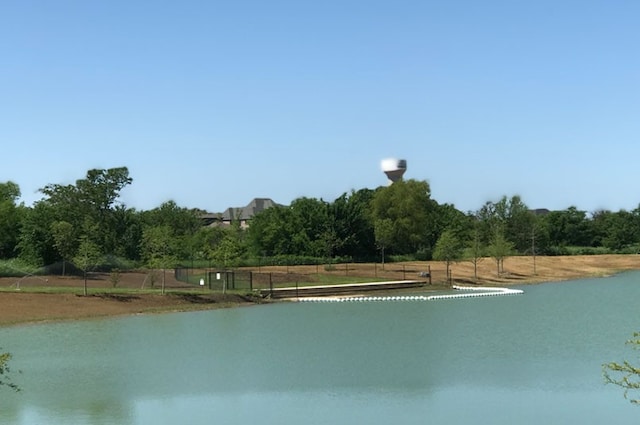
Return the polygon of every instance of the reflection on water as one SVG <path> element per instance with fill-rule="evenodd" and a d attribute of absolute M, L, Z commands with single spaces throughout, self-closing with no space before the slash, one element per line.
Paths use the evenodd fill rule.
<path fill-rule="evenodd" d="M 16 378 L 24 392 L 15 394 L 4 391 L 0 403 L 0 424 L 126 424 L 295 423 L 369 423 L 422 423 L 461 424 L 482 422 L 495 424 L 584 423 L 621 423 L 637 416 L 637 410 L 624 400 L 618 388 L 602 385 L 601 363 L 624 357 L 624 342 L 637 327 L 635 301 L 640 293 L 640 273 L 628 273 L 612 278 L 528 286 L 523 296 L 417 302 L 314 304 L 293 303 L 203 312 L 145 316 L 108 320 L 19 327 L 0 329 L 0 344 L 14 354 L 13 367 L 24 372 Z"/>

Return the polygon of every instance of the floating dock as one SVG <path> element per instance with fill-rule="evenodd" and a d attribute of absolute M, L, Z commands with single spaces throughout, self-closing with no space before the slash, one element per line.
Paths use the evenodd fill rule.
<path fill-rule="evenodd" d="M 259 289 L 262 296 L 269 296 L 272 298 L 299 298 L 301 299 L 311 297 L 325 297 L 334 296 L 340 294 L 356 294 L 369 291 L 378 291 L 419 288 L 427 285 L 427 280 L 403 280 L 399 281 L 391 281 L 349 284 L 335 285 L 302 286 L 294 287 Z"/>

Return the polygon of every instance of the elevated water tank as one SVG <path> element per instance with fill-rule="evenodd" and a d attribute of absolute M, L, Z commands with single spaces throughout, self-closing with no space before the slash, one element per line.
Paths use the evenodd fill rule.
<path fill-rule="evenodd" d="M 385 173 L 389 180 L 389 184 L 401 180 L 403 176 L 406 171 L 407 165 L 406 160 L 402 159 L 389 158 L 381 161 L 381 167 L 383 172 Z"/>

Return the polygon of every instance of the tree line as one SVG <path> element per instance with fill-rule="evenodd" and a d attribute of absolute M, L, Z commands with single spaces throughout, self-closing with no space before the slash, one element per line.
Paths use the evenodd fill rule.
<path fill-rule="evenodd" d="M 444 260 L 448 263 L 464 258 L 474 261 L 484 257 L 494 257 L 499 271 L 504 258 L 511 255 L 554 255 L 580 253 L 634 253 L 640 251 L 640 208 L 615 212 L 604 210 L 588 213 L 573 207 L 558 211 L 532 211 L 518 195 L 487 202 L 475 211 L 460 211 L 453 205 L 433 200 L 428 182 L 410 179 L 374 189 L 353 190 L 332 201 L 306 197 L 295 199 L 287 206 L 274 206 L 257 214 L 245 230 L 237 222 L 229 226 L 204 226 L 202 216 L 206 211 L 179 206 L 171 200 L 151 210 L 139 211 L 120 202 L 120 191 L 133 182 L 126 167 L 93 169 L 72 185 L 49 184 L 39 190 L 43 196 L 31 206 L 19 205 L 20 189 L 14 182 L 0 183 L 0 259 L 17 259 L 35 266 L 54 264 L 73 264 L 82 271 L 99 264 L 110 265 L 126 264 L 154 268 L 168 268 L 196 261 L 227 267 L 271 261 L 296 262 L 330 261 L 335 258 L 350 261 L 384 261 L 390 259 Z"/>

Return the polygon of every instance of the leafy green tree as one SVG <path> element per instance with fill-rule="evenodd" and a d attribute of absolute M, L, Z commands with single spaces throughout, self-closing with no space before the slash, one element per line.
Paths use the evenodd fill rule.
<path fill-rule="evenodd" d="M 332 251 L 332 247 L 328 245 L 333 243 L 335 238 L 328 212 L 328 204 L 321 199 L 302 197 L 296 199 L 291 203 L 290 207 L 292 214 L 291 219 L 292 241 L 291 239 L 293 251 L 289 254 L 294 254 L 298 253 L 302 255 L 321 257 L 326 256 L 328 252 Z"/>
<path fill-rule="evenodd" d="M 395 182 L 389 186 L 380 188 L 376 192 L 372 200 L 372 216 L 374 224 L 380 220 L 389 219 L 393 224 L 394 229 L 393 236 L 388 247 L 398 254 L 410 254 L 418 252 L 420 249 L 428 246 L 436 241 L 431 241 L 429 236 L 434 233 L 431 229 L 437 224 L 429 218 L 437 207 L 437 203 L 430 198 L 430 188 L 427 182 L 410 179 Z"/>
<path fill-rule="evenodd" d="M 379 219 L 375 221 L 374 226 L 374 232 L 375 236 L 376 244 L 381 251 L 381 257 L 382 267 L 384 271 L 385 259 L 385 249 L 392 243 L 394 235 L 394 225 L 392 220 L 388 218 L 385 219 Z"/>
<path fill-rule="evenodd" d="M 243 254 L 243 249 L 241 244 L 237 237 L 235 237 L 229 232 L 210 252 L 210 259 L 216 264 L 226 268 L 238 266 L 237 265 Z"/>
<path fill-rule="evenodd" d="M 50 184 L 39 190 L 46 196 L 41 202 L 46 203 L 50 208 L 49 227 L 51 222 L 58 221 L 65 221 L 70 223 L 76 228 L 81 228 L 89 221 L 95 225 L 95 232 L 90 237 L 103 253 L 115 253 L 122 239 L 117 229 L 122 230 L 122 226 L 118 227 L 118 220 L 114 215 L 117 208 L 124 208 L 118 201 L 121 190 L 132 182 L 127 167 L 120 167 L 108 169 L 93 169 L 88 171 L 85 178 L 77 180 L 75 185 Z"/>
<path fill-rule="evenodd" d="M 293 231 L 293 214 L 290 208 L 279 206 L 275 206 L 266 209 L 255 215 L 247 231 L 247 236 L 249 247 L 254 256 L 273 256 L 290 254 L 295 252 L 292 245 Z"/>
<path fill-rule="evenodd" d="M 374 227 L 370 211 L 371 200 L 373 199 L 374 191 L 369 189 L 363 189 L 347 194 L 345 193 L 335 200 L 330 206 L 334 219 L 333 225 L 338 243 L 335 244 L 334 251 L 337 256 L 350 257 L 359 260 L 369 260 L 376 256 Z"/>
<path fill-rule="evenodd" d="M 502 230 L 498 228 L 495 232 L 490 244 L 488 247 L 488 254 L 496 261 L 497 269 L 498 276 L 504 272 L 504 259 L 509 256 L 513 253 L 513 243 L 507 240 Z"/>
<path fill-rule="evenodd" d="M 450 276 L 450 265 L 454 262 L 462 258 L 462 243 L 460 240 L 451 229 L 447 229 L 442 233 L 435 246 L 433 256 L 435 260 L 444 261 L 446 265 L 446 271 L 447 277 Z"/>
<path fill-rule="evenodd" d="M 592 246 L 603 246 L 614 251 L 623 249 L 632 245 L 640 243 L 640 217 L 637 210 L 630 212 L 623 210 L 616 212 L 602 210 L 592 213 L 591 225 L 593 234 Z"/>
<path fill-rule="evenodd" d="M 83 236 L 82 238 L 77 252 L 73 259 L 73 262 L 76 267 L 83 271 L 84 287 L 84 296 L 88 296 L 87 283 L 87 279 L 88 273 L 96 268 L 100 263 L 102 259 L 102 254 L 98 245 L 91 240 L 87 236 Z"/>
<path fill-rule="evenodd" d="M 578 210 L 575 206 L 571 206 L 567 210 L 559 211 L 552 211 L 544 217 L 544 223 L 548 230 L 550 246 L 590 246 L 593 239 L 593 231 L 591 224 L 587 218 L 585 211 Z"/>
<path fill-rule="evenodd" d="M 55 248 L 61 256 L 63 261 L 62 264 L 62 275 L 65 276 L 66 265 L 66 261 L 72 257 L 76 250 L 78 240 L 73 227 L 70 223 L 63 221 L 57 221 L 52 224 L 51 229 L 54 241 Z"/>
<path fill-rule="evenodd" d="M 482 235 L 482 239 L 486 244 L 490 244 L 495 235 L 498 231 L 503 233 L 504 237 L 513 244 L 513 249 L 519 252 L 524 252 L 530 248 L 531 242 L 531 235 L 535 220 L 535 214 L 530 210 L 518 195 L 510 197 L 504 196 L 497 202 L 488 202 L 476 213 L 481 223 L 480 229 Z"/>
<path fill-rule="evenodd" d="M 193 241 L 192 240 L 194 236 L 202 226 L 197 210 L 180 207 L 173 201 L 167 201 L 159 207 L 149 211 L 144 212 L 141 219 L 143 224 L 143 229 L 151 227 L 166 227 L 172 240 L 171 244 L 173 255 L 179 258 L 189 258 L 192 254 Z"/>
<path fill-rule="evenodd" d="M 20 389 L 17 384 L 13 383 L 10 377 L 11 370 L 9 364 L 12 357 L 11 353 L 0 353 L 0 386 L 5 386 L 17 392 L 21 390 Z"/>
<path fill-rule="evenodd" d="M 198 229 L 191 237 L 191 242 L 190 255 L 192 259 L 199 260 L 204 260 L 209 258 L 210 251 L 217 245 L 219 244 L 226 234 L 224 227 L 215 225 L 217 226 L 204 226 Z"/>
<path fill-rule="evenodd" d="M 113 255 L 138 261 L 141 257 L 140 248 L 143 227 L 141 219 L 141 213 L 131 208 L 127 208 L 122 205 L 117 205 L 108 216 L 107 220 L 109 228 L 113 230 L 106 235 L 105 245 L 112 248 L 108 252 Z"/>
<path fill-rule="evenodd" d="M 614 362 L 607 363 L 603 365 L 603 374 L 605 382 L 620 387 L 624 390 L 624 397 L 634 404 L 640 404 L 640 397 L 631 395 L 640 390 L 640 367 L 635 366 L 630 362 L 625 359 L 622 363 Z M 637 350 L 640 348 L 640 332 L 635 332 L 632 339 L 628 340 L 626 344 Z"/>
<path fill-rule="evenodd" d="M 76 189 L 78 193 L 78 197 L 88 212 L 98 216 L 98 222 L 102 222 L 101 218 L 109 212 L 117 202 L 121 191 L 133 181 L 126 166 L 108 169 L 92 169 L 88 171 L 85 178 L 76 181 Z"/>
<path fill-rule="evenodd" d="M 19 185 L 10 181 L 5 183 L 0 183 L 0 258 L 11 258 L 16 254 L 19 238 L 23 211 L 22 207 L 16 205 L 16 202 L 20 195 Z"/>
<path fill-rule="evenodd" d="M 55 242 L 51 231 L 51 227 L 56 220 L 56 215 L 54 209 L 50 203 L 43 201 L 37 201 L 33 207 L 25 210 L 18 245 L 19 257 L 25 261 L 37 265 L 42 265 L 54 263 L 60 257 L 55 247 Z"/>
<path fill-rule="evenodd" d="M 348 194 L 344 194 L 331 203 L 319 199 L 303 197 L 295 199 L 289 207 L 276 206 L 262 211 L 253 218 L 247 232 L 247 238 L 251 253 L 258 256 L 297 255 L 320 257 L 347 256 L 362 258 L 369 258 L 375 254 L 375 241 L 370 212 L 370 202 L 373 196 L 373 191 L 366 189 Z"/>
<path fill-rule="evenodd" d="M 505 232 L 506 238 L 513 243 L 514 250 L 522 253 L 530 249 L 532 232 L 535 224 L 535 215 L 521 199 L 518 195 L 510 198 L 507 202 L 507 210 Z"/>
<path fill-rule="evenodd" d="M 163 295 L 165 292 L 165 269 L 174 267 L 177 261 L 173 244 L 175 240 L 172 235 L 171 229 L 166 225 L 161 225 L 147 228 L 143 231 L 142 248 L 143 257 L 147 265 L 152 271 L 152 276 L 155 270 L 160 269 L 163 271 L 162 278 L 162 285 L 161 290 Z"/>

